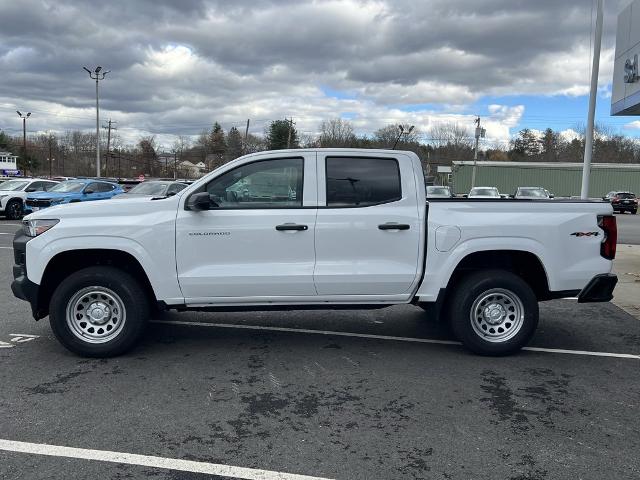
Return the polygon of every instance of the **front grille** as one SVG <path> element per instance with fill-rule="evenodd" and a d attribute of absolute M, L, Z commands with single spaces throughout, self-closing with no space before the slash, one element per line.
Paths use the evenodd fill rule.
<path fill-rule="evenodd" d="M 26 203 L 27 206 L 32 207 L 49 207 L 51 204 L 51 200 L 47 199 L 27 199 L 25 203 Z"/>

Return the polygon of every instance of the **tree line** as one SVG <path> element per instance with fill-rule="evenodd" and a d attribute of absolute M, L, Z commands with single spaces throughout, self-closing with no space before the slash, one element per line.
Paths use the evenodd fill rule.
<path fill-rule="evenodd" d="M 450 165 L 454 161 L 474 160 L 474 139 L 471 130 L 460 124 L 452 122 L 438 123 L 422 133 L 404 124 L 402 132 L 397 124 L 386 125 L 369 135 L 357 135 L 352 121 L 335 118 L 322 121 L 316 135 L 301 134 L 292 120 L 286 119 L 272 121 L 266 126 L 262 135 L 241 132 L 234 126 L 225 131 L 219 122 L 213 122 L 212 127 L 204 130 L 196 138 L 179 134 L 170 146 L 159 146 L 154 135 L 140 137 L 135 145 L 126 145 L 117 134 L 112 134 L 107 148 L 105 138 L 101 138 L 102 176 L 133 177 L 140 175 L 187 178 L 193 172 L 183 167 L 183 162 L 202 163 L 205 171 L 209 171 L 242 155 L 265 150 L 332 147 L 372 149 L 377 148 L 407 150 L 415 152 L 420 158 L 427 173 L 434 173 L 436 165 Z M 22 146 L 22 137 L 10 137 L 0 130 L 0 150 L 7 150 L 19 156 L 18 168 L 31 175 L 95 176 L 95 134 L 75 130 L 58 134 L 48 133 L 35 135 L 28 139 L 26 153 Z M 562 162 L 581 162 L 584 151 L 584 135 L 578 132 L 574 138 L 568 138 L 550 128 L 541 133 L 523 128 L 510 142 L 491 145 L 481 145 L 478 160 L 505 161 Z M 617 134 L 606 127 L 598 126 L 596 130 L 593 161 L 607 163 L 640 163 L 640 144 L 637 140 Z"/>

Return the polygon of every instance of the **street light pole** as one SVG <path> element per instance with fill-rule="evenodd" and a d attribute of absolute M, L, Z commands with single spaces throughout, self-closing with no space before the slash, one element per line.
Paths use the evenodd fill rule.
<path fill-rule="evenodd" d="M 16 111 L 18 115 L 22 118 L 23 124 L 23 155 L 25 163 L 25 166 L 29 166 L 29 163 L 27 159 L 27 154 L 26 133 L 26 119 L 30 117 L 31 113 L 32 112 L 28 112 L 25 116 L 20 111 Z"/>
<path fill-rule="evenodd" d="M 412 131 L 416 127 L 412 125 L 407 131 L 405 131 L 403 125 L 398 125 L 399 132 L 394 144 L 392 148 L 394 151 L 402 135 L 409 135 Z"/>
<path fill-rule="evenodd" d="M 100 73 L 103 67 L 97 66 L 93 72 L 86 67 L 82 68 L 87 71 L 91 79 L 95 80 L 96 86 L 96 167 L 97 177 L 101 177 L 100 154 L 100 135 L 99 112 L 99 81 L 104 80 L 105 76 L 111 71 L 107 71 Z"/>
<path fill-rule="evenodd" d="M 591 169 L 591 164 L 593 151 L 594 129 L 596 103 L 600 56 L 602 39 L 603 21 L 603 0 L 598 0 L 597 5 L 597 13 L 593 61 L 591 81 L 591 86 L 588 115 L 587 127 L 585 139 L 585 145 L 581 192 L 581 199 L 587 199 L 589 195 L 589 185 Z"/>

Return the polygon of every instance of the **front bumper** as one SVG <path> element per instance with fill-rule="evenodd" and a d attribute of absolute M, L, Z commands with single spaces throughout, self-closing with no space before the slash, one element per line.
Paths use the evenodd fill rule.
<path fill-rule="evenodd" d="M 32 238 L 27 236 L 20 230 L 15 236 L 13 243 L 15 264 L 13 267 L 13 275 L 14 279 L 11 285 L 11 289 L 14 296 L 22 300 L 29 302 L 31 306 L 33 317 L 37 320 L 47 315 L 39 307 L 39 286 L 28 279 L 26 267 L 26 244 Z"/>
<path fill-rule="evenodd" d="M 613 291 L 618 281 L 616 274 L 601 274 L 595 276 L 582 290 L 578 296 L 578 303 L 597 302 L 609 302 L 613 297 Z"/>

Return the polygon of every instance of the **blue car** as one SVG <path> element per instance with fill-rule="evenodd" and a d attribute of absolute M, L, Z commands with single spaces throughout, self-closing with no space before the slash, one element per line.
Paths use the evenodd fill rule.
<path fill-rule="evenodd" d="M 55 205 L 87 201 L 104 200 L 109 199 L 124 192 L 120 185 L 113 183 L 99 180 L 89 179 L 78 179 L 76 180 L 69 180 L 58 184 L 46 192 L 37 192 L 31 193 L 26 197 L 24 210 L 26 214 L 30 213 Z"/>

